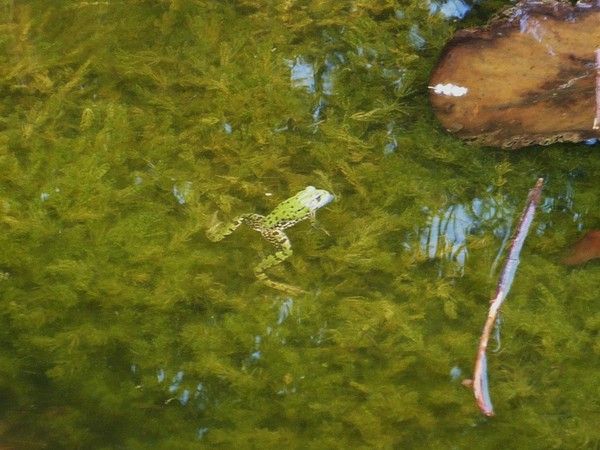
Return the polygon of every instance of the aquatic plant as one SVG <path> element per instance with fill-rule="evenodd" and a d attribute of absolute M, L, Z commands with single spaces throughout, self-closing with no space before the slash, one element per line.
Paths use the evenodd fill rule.
<path fill-rule="evenodd" d="M 506 152 L 467 146 L 436 126 L 427 99 L 427 80 L 441 48 L 461 23 L 448 20 L 420 1 L 191 1 L 81 2 L 1 2 L 0 71 L 0 444 L 21 449 L 257 447 L 264 448 L 378 448 L 507 447 L 520 435 L 523 448 L 593 447 L 599 443 L 597 385 L 600 317 L 594 310 L 598 289 L 598 265 L 569 269 L 559 263 L 565 248 L 587 228 L 600 224 L 597 150 L 593 147 L 561 144 L 540 151 Z M 491 425 L 477 415 L 469 392 L 450 377 L 451 369 L 469 369 L 482 315 L 497 278 L 489 273 L 504 239 L 506 211 L 514 211 L 537 176 L 547 179 L 539 222 L 523 251 L 519 277 L 504 308 L 503 357 L 490 359 L 496 407 L 506 413 Z M 334 192 L 336 199 L 317 219 L 328 235 L 302 223 L 289 230 L 295 253 L 273 276 L 309 291 L 289 299 L 257 283 L 251 268 L 273 249 L 254 232 L 243 229 L 217 245 L 207 240 L 203 231 L 215 211 L 224 221 L 244 213 L 264 213 L 309 184 Z M 424 230 L 458 204 L 473 221 L 464 235 L 465 261 L 449 258 L 444 244 L 429 254 L 420 247 Z M 505 2 L 483 2 L 467 20 L 482 23 Z M 313 83 L 297 83 L 290 63 L 311 66 Z M 426 43 L 416 46 L 410 41 L 413 28 Z M 455 242 L 450 234 L 439 233 L 439 242 Z"/>

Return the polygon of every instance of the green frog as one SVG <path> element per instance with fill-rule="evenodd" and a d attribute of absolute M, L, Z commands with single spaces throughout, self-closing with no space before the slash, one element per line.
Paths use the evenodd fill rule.
<path fill-rule="evenodd" d="M 313 186 L 307 186 L 306 188 L 279 204 L 272 212 L 265 216 L 257 214 L 243 214 L 227 224 L 216 223 L 207 230 L 206 235 L 213 242 L 219 241 L 237 229 L 241 224 L 245 224 L 251 228 L 261 233 L 263 237 L 276 247 L 276 252 L 262 259 L 254 269 L 255 277 L 266 285 L 279 290 L 290 293 L 299 293 L 304 292 L 293 286 L 272 280 L 265 274 L 266 270 L 282 262 L 292 255 L 291 243 L 284 230 L 308 218 L 314 225 L 316 210 L 330 203 L 335 197 L 326 190 L 318 189 Z"/>

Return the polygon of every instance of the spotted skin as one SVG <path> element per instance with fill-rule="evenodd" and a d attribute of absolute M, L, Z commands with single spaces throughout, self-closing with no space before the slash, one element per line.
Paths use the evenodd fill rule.
<path fill-rule="evenodd" d="M 333 200 L 334 196 L 327 191 L 308 186 L 297 194 L 281 203 L 270 213 L 266 216 L 255 214 L 246 214 L 239 216 L 226 225 L 216 224 L 207 230 L 207 237 L 212 241 L 219 241 L 236 230 L 239 226 L 243 224 L 257 231 L 275 247 L 276 251 L 259 262 L 254 269 L 255 277 L 264 284 L 273 288 L 289 293 L 302 293 L 301 289 L 284 283 L 273 281 L 266 275 L 265 271 L 289 258 L 293 253 L 290 241 L 284 230 L 304 220 L 308 219 L 314 223 L 316 210 L 328 204 Z"/>

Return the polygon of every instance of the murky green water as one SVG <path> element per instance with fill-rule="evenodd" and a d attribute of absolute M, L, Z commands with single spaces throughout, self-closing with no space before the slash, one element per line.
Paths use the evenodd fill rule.
<path fill-rule="evenodd" d="M 443 448 L 597 448 L 600 444 L 600 359 L 599 264 L 569 270 L 558 263 L 566 248 L 587 229 L 600 226 L 598 149 L 582 145 L 557 145 L 512 153 L 469 146 L 444 133 L 434 120 L 427 101 L 427 78 L 443 45 L 457 27 L 482 22 L 502 4 L 486 2 L 464 23 L 445 17 L 420 1 L 141 1 L 55 2 L 2 0 L 0 4 L 0 441 L 1 449 L 150 448 Z M 281 201 L 310 184 L 335 192 L 336 201 L 316 213 L 321 230 L 303 222 L 288 231 L 295 255 L 271 272 L 272 277 L 306 290 L 308 294 L 288 296 L 255 282 L 252 267 L 273 249 L 255 232 L 243 228 L 219 243 L 210 242 L 203 233 L 216 210 L 223 221 L 245 212 L 267 213 Z M 539 175 L 547 179 L 543 203 L 523 252 L 519 272 L 503 311 L 502 348 L 489 356 L 491 392 L 498 417 L 482 419 L 461 379 L 470 377 L 476 346 L 502 259 L 500 253 L 530 189 Z"/>

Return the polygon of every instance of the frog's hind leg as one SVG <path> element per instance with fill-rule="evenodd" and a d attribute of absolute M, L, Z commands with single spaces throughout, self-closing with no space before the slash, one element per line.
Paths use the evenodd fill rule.
<path fill-rule="evenodd" d="M 213 222 L 206 231 L 206 235 L 208 239 L 214 242 L 219 241 L 236 230 L 240 225 L 245 224 L 254 229 L 260 231 L 261 226 L 264 216 L 257 214 L 245 214 L 235 218 L 234 220 L 224 225 L 216 220 L 216 215 Z"/>
<path fill-rule="evenodd" d="M 266 270 L 282 262 L 288 258 L 293 254 L 290 241 L 283 231 L 277 230 L 266 230 L 261 234 L 278 249 L 276 252 L 264 258 L 254 269 L 255 276 L 264 284 L 275 289 L 292 294 L 298 294 L 304 291 L 294 286 L 271 280 L 265 273 Z"/>

